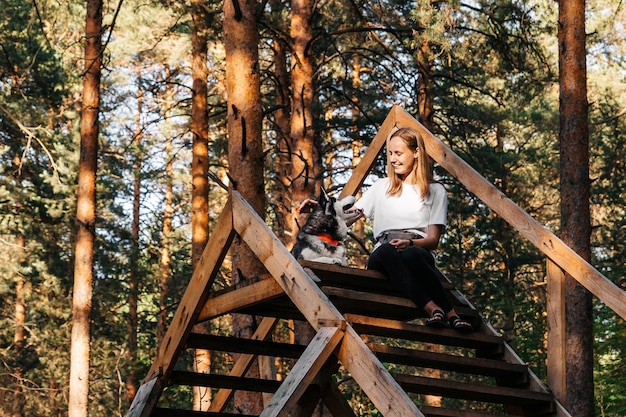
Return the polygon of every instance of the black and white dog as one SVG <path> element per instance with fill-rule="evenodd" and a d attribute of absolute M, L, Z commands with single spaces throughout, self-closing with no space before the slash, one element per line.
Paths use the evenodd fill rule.
<path fill-rule="evenodd" d="M 347 222 L 354 219 L 358 214 L 345 212 L 356 202 L 354 196 L 348 196 L 340 200 L 330 197 L 322 187 L 320 197 L 297 236 L 296 241 L 291 251 L 292 255 L 298 260 L 309 260 L 324 263 L 329 263 L 347 266 L 345 248 L 342 243 L 348 234 L 348 227 Z"/>

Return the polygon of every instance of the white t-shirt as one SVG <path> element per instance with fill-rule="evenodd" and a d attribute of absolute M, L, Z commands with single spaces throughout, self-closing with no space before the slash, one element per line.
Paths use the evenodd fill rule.
<path fill-rule="evenodd" d="M 416 230 L 421 232 L 425 235 L 429 225 L 439 225 L 446 226 L 448 201 L 445 187 L 439 183 L 430 183 L 430 195 L 425 200 L 420 194 L 418 187 L 414 185 L 403 184 L 402 193 L 393 197 L 386 194 L 389 187 L 389 178 L 383 178 L 374 183 L 355 204 L 355 207 L 362 209 L 365 216 L 373 220 L 374 238 L 378 237 L 385 230 Z"/>

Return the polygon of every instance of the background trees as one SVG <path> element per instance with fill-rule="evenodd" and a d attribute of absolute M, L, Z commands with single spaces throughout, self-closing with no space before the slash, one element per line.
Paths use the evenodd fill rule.
<path fill-rule="evenodd" d="M 432 131 L 542 223 L 556 231 L 560 229 L 558 179 L 557 11 L 554 2 L 503 0 L 471 3 L 331 0 L 307 3 L 308 39 L 296 48 L 291 2 L 275 0 L 247 4 L 256 9 L 261 125 L 260 138 L 266 220 L 286 243 L 292 204 L 298 203 L 294 186 L 302 169 L 293 169 L 295 131 L 307 134 L 306 144 L 320 168 L 310 172 L 310 179 L 332 190 L 340 188 L 392 104 L 397 103 L 430 124 Z M 89 410 L 91 415 L 125 414 L 126 381 L 134 370 L 141 379 L 153 358 L 158 338 L 191 274 L 192 43 L 191 3 L 125 0 L 116 16 L 118 3 L 103 5 L 103 63 L 96 213 Z M 2 413 L 21 415 L 64 415 L 67 405 L 76 181 L 78 158 L 85 8 L 82 3 L 41 1 L 34 3 L 0 0 L 0 7 L 9 18 L 0 23 L 0 248 L 5 262 L 0 264 L 0 344 Z M 541 257 L 444 172 L 438 173 L 450 192 L 450 222 L 440 262 L 450 277 L 506 336 L 540 376 L 545 376 L 544 265 Z M 587 19 L 592 263 L 623 287 L 626 250 L 624 160 L 626 89 L 623 82 L 626 45 L 619 29 L 626 19 L 622 3 L 615 1 L 587 1 Z M 222 2 L 197 3 L 206 13 L 206 127 L 208 173 L 213 174 L 206 191 L 209 230 L 226 198 L 215 177 L 227 183 L 227 171 L 246 183 L 253 173 L 234 165 L 226 134 L 229 98 L 222 23 Z M 596 408 L 606 415 L 623 416 L 626 391 L 620 372 L 626 344 L 626 326 L 601 305 L 594 304 Z M 293 76 L 302 52 L 311 64 L 306 80 L 311 96 L 306 101 Z M 190 404 L 191 392 L 166 391 L 167 400 Z M 294 109 L 306 102 L 306 122 L 294 128 Z M 352 261 L 357 265 L 367 254 L 350 239 Z M 133 234 L 133 201 L 139 201 L 138 234 Z M 133 330 L 137 336 L 136 357 L 130 354 Z M 136 314 L 128 305 L 129 296 L 136 294 Z M 211 358 L 215 368 L 230 358 Z M 216 286 L 232 278 L 226 270 Z M 366 241 L 371 231 L 364 227 L 360 236 Z M 362 415 L 371 412 L 362 404 Z"/>

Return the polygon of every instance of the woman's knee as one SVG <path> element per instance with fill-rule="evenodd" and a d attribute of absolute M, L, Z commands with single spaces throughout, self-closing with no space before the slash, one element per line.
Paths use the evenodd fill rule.
<path fill-rule="evenodd" d="M 405 249 L 402 253 L 403 257 L 408 261 L 418 259 L 424 264 L 429 265 L 433 267 L 435 266 L 435 261 L 433 256 L 431 252 L 424 248 L 416 246 L 412 246 Z"/>
<path fill-rule="evenodd" d="M 390 244 L 386 243 L 381 245 L 375 250 L 371 254 L 368 261 L 368 268 L 375 269 L 377 265 L 383 265 L 391 259 L 398 256 L 398 252 L 396 248 Z"/>

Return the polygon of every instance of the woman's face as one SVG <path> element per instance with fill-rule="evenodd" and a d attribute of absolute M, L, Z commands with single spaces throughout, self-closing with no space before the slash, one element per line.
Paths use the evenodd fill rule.
<path fill-rule="evenodd" d="M 392 137 L 389 142 L 388 147 L 388 155 L 389 161 L 395 172 L 403 180 L 412 172 L 417 157 L 418 151 L 413 151 L 408 147 L 406 145 L 402 139 L 398 137 Z"/>

